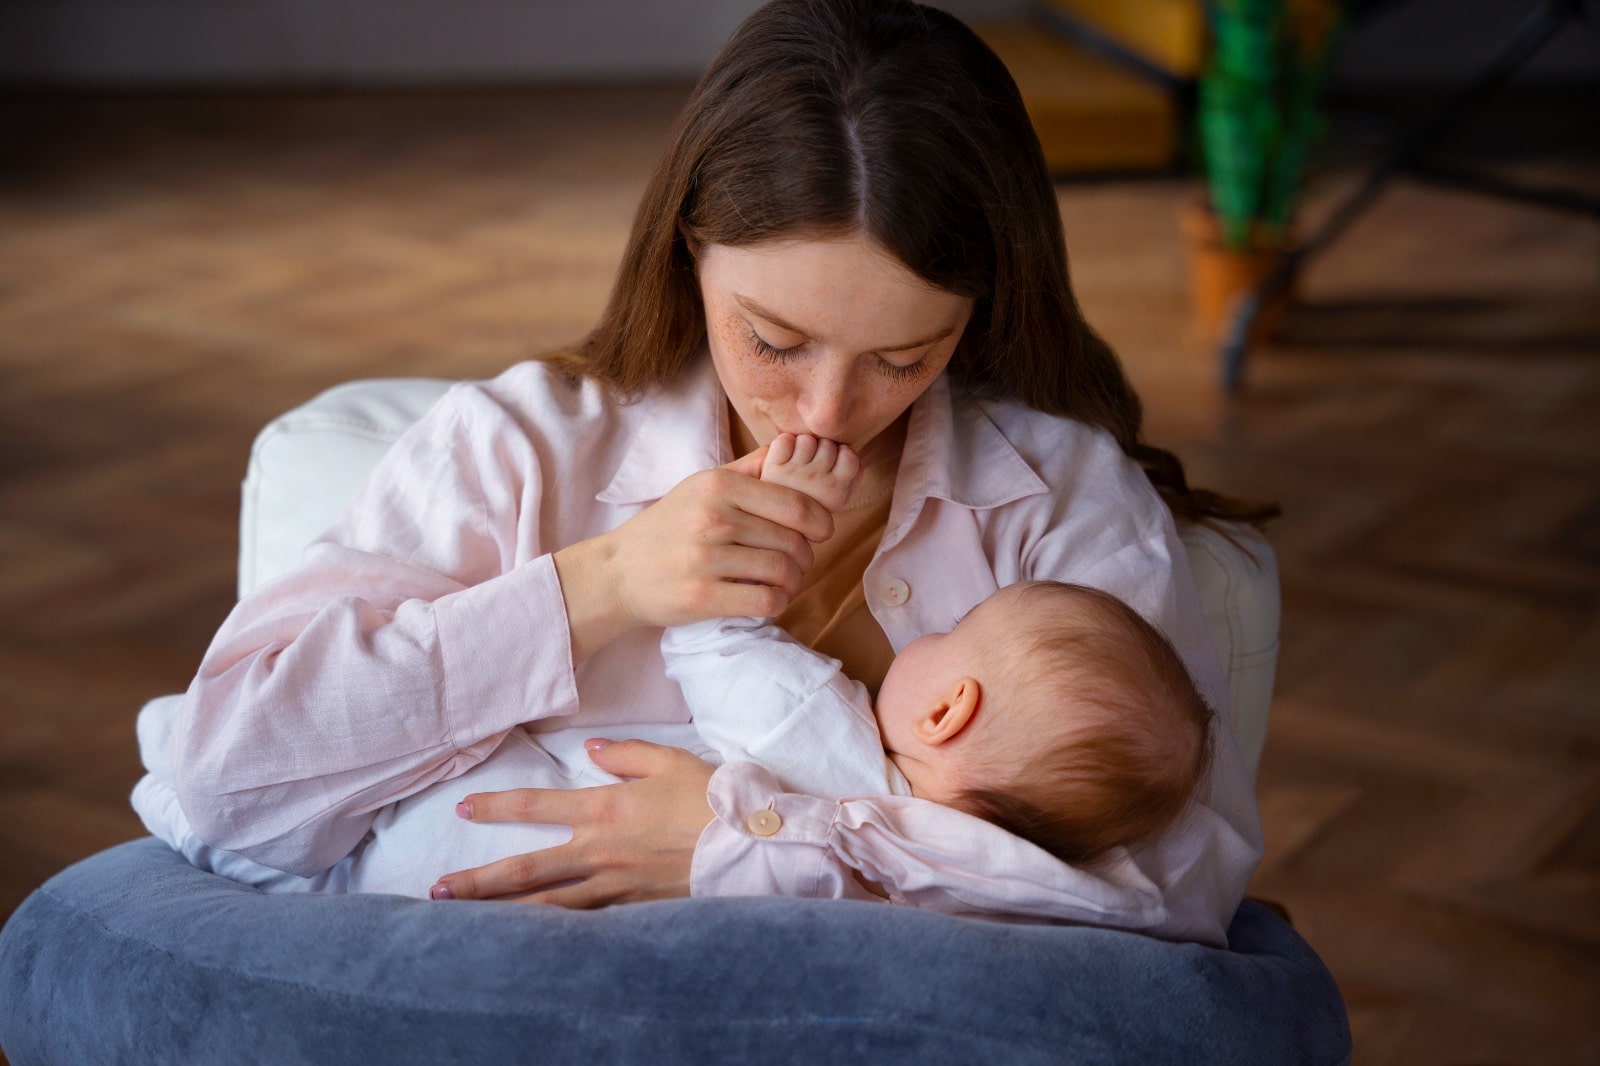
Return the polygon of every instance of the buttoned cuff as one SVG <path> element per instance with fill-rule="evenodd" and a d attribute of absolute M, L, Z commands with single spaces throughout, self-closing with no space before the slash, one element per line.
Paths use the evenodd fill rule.
<path fill-rule="evenodd" d="M 832 896 L 835 878 L 824 875 L 829 859 L 828 841 L 839 811 L 838 802 L 784 791 L 775 775 L 754 762 L 732 761 L 718 768 L 711 777 L 707 797 L 715 816 L 699 838 L 691 870 L 691 896 L 785 895 L 801 897 Z"/>

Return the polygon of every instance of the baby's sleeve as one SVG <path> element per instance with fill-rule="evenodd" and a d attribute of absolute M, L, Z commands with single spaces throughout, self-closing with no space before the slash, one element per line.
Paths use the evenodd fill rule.
<path fill-rule="evenodd" d="M 780 628 L 759 619 L 733 617 L 666 629 L 661 645 L 668 675 L 680 685 L 700 736 L 728 762 L 749 761 L 761 764 L 790 790 L 832 800 L 852 796 L 879 795 L 891 790 L 889 771 L 866 688 L 843 675 L 841 664 L 798 643 Z"/>

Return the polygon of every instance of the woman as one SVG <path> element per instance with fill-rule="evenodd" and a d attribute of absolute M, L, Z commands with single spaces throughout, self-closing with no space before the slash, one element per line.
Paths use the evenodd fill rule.
<path fill-rule="evenodd" d="M 605 318 L 578 351 L 514 368 L 492 383 L 459 387 L 392 450 L 345 518 L 294 572 L 241 602 L 209 650 L 175 731 L 174 766 L 183 807 L 207 841 L 297 874 L 329 867 L 363 838 L 377 808 L 478 763 L 514 728 L 682 720 L 681 700 L 660 671 L 659 627 L 724 615 L 771 615 L 874 689 L 895 648 L 953 621 L 1000 585 L 1035 577 L 1096 585 L 1124 599 L 1167 633 L 1214 705 L 1226 697 L 1172 519 L 1260 514 L 1186 487 L 1176 459 L 1139 441 L 1139 406 L 1112 353 L 1081 319 L 1070 289 L 1055 194 L 1015 85 L 995 56 L 952 16 L 904 3 L 781 0 L 753 14 L 731 38 L 692 96 L 645 194 Z M 474 821 L 525 820 L 573 825 L 570 844 L 443 877 L 436 897 L 515 897 L 582 907 L 689 894 L 850 894 L 858 889 L 816 877 L 820 861 L 842 861 L 893 899 L 926 899 L 942 864 L 982 858 L 938 854 L 943 825 L 915 805 L 833 804 L 781 793 L 753 766 L 708 767 L 684 751 L 628 741 L 595 748 L 595 762 L 635 781 L 581 792 L 520 791 L 467 797 L 461 812 Z M 1219 942 L 1260 851 L 1249 782 L 1219 713 L 1216 768 L 1186 820 L 1153 847 L 1112 872 L 1067 871 L 1062 886 L 1085 920 L 1138 925 L 1165 936 Z M 837 524 L 805 496 L 755 479 L 761 447 L 785 430 L 849 443 L 868 468 Z M 785 829 L 768 839 L 745 828 L 747 813 L 774 809 Z"/>

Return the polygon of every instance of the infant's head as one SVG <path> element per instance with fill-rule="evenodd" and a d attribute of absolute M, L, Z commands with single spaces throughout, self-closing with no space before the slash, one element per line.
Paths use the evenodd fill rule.
<path fill-rule="evenodd" d="M 1197 691 L 1176 652 L 1157 630 L 1114 596 L 1085 587 L 1052 582 L 1025 582 L 1002 589 L 970 611 L 951 633 L 925 636 L 907 646 L 892 664 L 878 695 L 876 712 L 885 748 L 916 794 L 982 817 L 1073 863 L 1090 863 L 1118 845 L 1133 845 L 1159 834 L 1178 817 L 1209 765 L 1211 709 Z"/>

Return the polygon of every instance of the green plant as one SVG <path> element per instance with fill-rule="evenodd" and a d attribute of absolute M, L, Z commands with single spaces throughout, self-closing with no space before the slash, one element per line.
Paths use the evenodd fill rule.
<path fill-rule="evenodd" d="M 1282 243 L 1298 197 L 1307 154 L 1322 127 L 1317 103 L 1330 68 L 1341 20 L 1334 0 L 1209 0 L 1206 7 L 1212 47 L 1198 89 L 1198 131 L 1211 202 L 1224 244 L 1236 249 Z"/>

